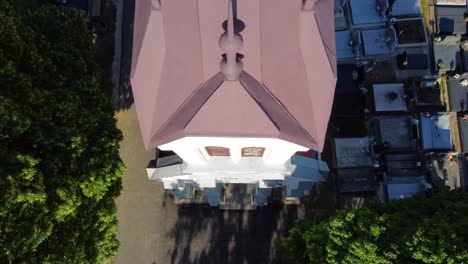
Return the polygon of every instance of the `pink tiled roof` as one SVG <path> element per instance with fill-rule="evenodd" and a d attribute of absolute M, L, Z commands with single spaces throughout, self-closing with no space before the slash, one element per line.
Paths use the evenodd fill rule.
<path fill-rule="evenodd" d="M 160 8 L 154 6 L 151 0 L 136 1 L 135 28 L 132 73 L 132 86 L 142 134 L 146 148 L 152 148 L 186 136 L 241 137 L 276 137 L 320 151 L 322 149 L 332 104 L 336 79 L 336 70 L 333 9 L 333 0 L 316 0 L 312 11 L 303 11 L 301 0 L 237 0 L 237 18 L 244 22 L 246 28 L 242 31 L 243 45 L 241 52 L 244 71 L 238 81 L 225 81 L 223 75 L 219 73 L 222 52 L 217 42 L 224 31 L 221 25 L 227 18 L 227 1 L 213 0 L 163 0 Z"/>

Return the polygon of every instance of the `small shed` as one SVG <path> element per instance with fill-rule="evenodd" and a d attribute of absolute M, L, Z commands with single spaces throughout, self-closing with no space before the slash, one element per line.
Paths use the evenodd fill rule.
<path fill-rule="evenodd" d="M 360 40 L 358 31 L 335 31 L 336 45 L 336 55 L 338 60 L 349 59 L 356 59 L 360 54 L 359 50 L 360 50 L 361 41 Z"/>
<path fill-rule="evenodd" d="M 443 36 L 433 42 L 434 64 L 437 70 L 441 72 L 452 71 L 456 70 L 461 69 L 462 60 L 461 53 L 460 40 L 461 40 L 460 36 Z"/>
<path fill-rule="evenodd" d="M 386 12 L 389 7 L 388 0 L 349 0 L 350 4 L 350 7 L 352 15 L 352 23 L 355 25 L 383 24 L 386 20 Z"/>
<path fill-rule="evenodd" d="M 360 138 L 334 138 L 334 147 L 336 168 L 340 169 L 343 168 L 373 167 L 373 156 L 371 144 L 370 139 L 366 137 Z"/>
<path fill-rule="evenodd" d="M 420 128 L 421 134 L 422 146 L 424 150 L 453 150 L 453 145 L 451 133 L 450 120 L 449 113 L 437 113 L 430 115 L 426 115 L 421 112 L 420 121 Z"/>
<path fill-rule="evenodd" d="M 467 33 L 467 23 L 465 22 L 465 18 L 467 15 L 467 8 L 458 6 L 454 7 L 448 6 L 436 6 L 436 13 L 438 29 L 438 32 L 444 34 L 458 34 L 462 35 Z"/>
<path fill-rule="evenodd" d="M 421 4 L 420 0 L 394 0 L 393 5 L 392 3 L 390 9 L 390 13 L 392 16 L 396 16 L 421 15 L 422 13 Z"/>
<path fill-rule="evenodd" d="M 396 33 L 393 27 L 387 27 L 389 28 L 375 29 L 365 30 L 361 31 L 361 34 L 364 51 L 365 56 L 371 56 L 386 55 L 390 54 L 394 52 L 397 46 L 397 38 Z"/>
<path fill-rule="evenodd" d="M 393 84 L 374 84 L 373 88 L 375 107 L 375 111 L 379 112 L 408 111 L 406 101 L 404 97 L 405 92 L 404 91 L 404 87 L 402 83 L 397 83 Z"/>
<path fill-rule="evenodd" d="M 464 74 L 452 76 L 448 78 L 448 89 L 449 101 L 450 111 L 455 112 L 463 112 L 468 111 L 468 73 L 462 73 Z"/>
<path fill-rule="evenodd" d="M 416 147 L 417 133 L 416 124 L 410 116 L 381 116 L 376 119 L 376 124 L 378 128 L 379 138 L 380 142 L 387 144 L 390 149 L 411 149 Z"/>

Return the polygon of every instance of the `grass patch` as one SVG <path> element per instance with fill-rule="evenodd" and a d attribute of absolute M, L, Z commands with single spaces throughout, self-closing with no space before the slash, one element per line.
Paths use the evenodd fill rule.
<path fill-rule="evenodd" d="M 430 17 L 429 5 L 428 0 L 421 0 L 421 5 L 424 19 L 427 31 L 429 35 L 429 37 L 432 33 L 432 27 Z"/>

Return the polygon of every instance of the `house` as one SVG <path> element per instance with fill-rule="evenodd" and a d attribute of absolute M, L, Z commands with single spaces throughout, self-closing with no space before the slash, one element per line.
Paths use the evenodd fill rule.
<path fill-rule="evenodd" d="M 406 103 L 404 87 L 402 83 L 395 83 L 391 84 L 373 84 L 373 90 L 375 109 L 376 112 L 406 112 L 408 109 Z"/>
<path fill-rule="evenodd" d="M 417 144 L 418 138 L 418 126 L 417 120 L 415 120 L 410 116 L 403 115 L 405 116 L 381 116 L 374 119 L 375 124 L 377 128 L 378 137 L 380 142 L 381 143 L 386 145 L 388 149 L 393 150 L 410 150 L 415 148 Z"/>
<path fill-rule="evenodd" d="M 450 118 L 449 113 L 442 113 L 426 114 L 420 113 L 420 131 L 421 135 L 422 147 L 425 150 L 453 150 L 453 144 L 451 131 Z"/>
<path fill-rule="evenodd" d="M 459 71 L 462 66 L 462 60 L 461 49 L 460 45 L 461 37 L 459 36 L 440 36 L 435 38 L 433 43 L 434 63 L 436 70 L 440 72 Z"/>
<path fill-rule="evenodd" d="M 447 35 L 455 34 L 462 35 L 467 33 L 467 24 L 465 20 L 467 16 L 467 11 L 468 11 L 467 7 L 455 6 L 443 6 L 437 5 L 435 8 L 437 20 L 437 29 L 440 34 L 449 34 Z"/>
<path fill-rule="evenodd" d="M 338 60 L 356 60 L 360 55 L 361 40 L 360 36 L 359 31 L 352 30 L 354 31 L 335 31 L 336 47 L 336 56 Z"/>
<path fill-rule="evenodd" d="M 344 169 L 338 169 L 337 172 L 340 182 L 340 193 L 356 193 L 371 192 L 375 192 L 377 187 L 376 175 L 373 168 L 348 168 Z"/>
<path fill-rule="evenodd" d="M 364 53 L 365 56 L 381 56 L 390 55 L 394 53 L 397 46 L 397 37 L 394 29 L 391 25 L 390 27 L 378 29 L 374 29 L 362 30 L 361 33 L 362 40 Z"/>
<path fill-rule="evenodd" d="M 370 26 L 381 25 L 385 22 L 387 18 L 386 13 L 389 5 L 387 0 L 349 0 L 349 2 L 352 20 L 353 25 L 362 26 Z"/>
<path fill-rule="evenodd" d="M 467 5 L 467 1 L 465 0 L 436 0 L 436 5 L 444 5 L 461 6 L 465 6 Z"/>
<path fill-rule="evenodd" d="M 388 2 L 390 2 L 389 14 L 396 17 L 403 16 L 421 16 L 422 14 L 421 4 L 420 0 L 393 0 Z"/>
<path fill-rule="evenodd" d="M 272 192 L 281 191 L 285 200 L 297 202 L 312 182 L 323 181 L 329 171 L 326 163 L 314 158 L 295 156 L 296 152 L 309 150 L 322 151 L 333 100 L 336 78 L 335 38 L 333 22 L 333 0 L 281 1 L 237 0 L 235 6 L 232 0 L 216 0 L 196 1 L 173 0 L 169 1 L 136 1 L 133 59 L 131 81 L 142 137 L 146 148 L 173 152 L 177 155 L 160 167 L 157 161 L 149 164 L 148 178 L 161 181 L 165 189 L 171 191 L 177 199 L 191 199 L 196 191 L 204 193 L 210 205 L 226 209 L 252 209 L 265 203 Z"/>
<path fill-rule="evenodd" d="M 368 137 L 362 137 L 358 138 L 334 138 L 334 166 L 336 169 L 355 168 L 369 168 L 375 166 L 375 161 L 373 149 L 371 141 Z"/>
<path fill-rule="evenodd" d="M 453 76 L 448 77 L 447 83 L 448 89 L 447 88 L 449 103 L 449 107 L 450 111 L 455 112 L 464 112 L 468 111 L 468 73 L 461 74 L 457 74 Z"/>
<path fill-rule="evenodd" d="M 389 201 L 401 199 L 408 198 L 415 196 L 415 195 L 424 193 L 428 188 L 428 184 L 424 178 L 425 177 L 417 177 L 408 179 L 402 179 L 398 181 L 394 181 L 387 184 L 387 192 Z"/>
<path fill-rule="evenodd" d="M 464 153 L 468 153 L 468 116 L 463 116 L 458 118 L 459 137 L 460 137 L 461 149 L 458 151 Z"/>

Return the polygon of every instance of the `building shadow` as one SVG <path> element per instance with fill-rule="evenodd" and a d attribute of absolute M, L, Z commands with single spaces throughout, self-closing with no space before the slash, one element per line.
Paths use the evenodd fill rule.
<path fill-rule="evenodd" d="M 168 253 L 171 258 L 171 263 L 203 264 L 210 263 L 285 263 L 284 257 L 279 255 L 275 247 L 275 241 L 285 236 L 288 229 L 293 223 L 297 215 L 297 206 L 264 206 L 251 211 L 221 210 L 212 207 L 199 205 L 195 206 L 189 206 L 179 207 L 177 222 L 167 235 L 175 240 L 175 246 Z"/>
<path fill-rule="evenodd" d="M 121 54 L 120 77 L 119 81 L 118 90 L 116 93 L 114 101 L 115 107 L 117 111 L 122 110 L 129 109 L 133 105 L 134 101 L 130 79 L 131 74 L 132 62 L 133 38 L 134 10 L 135 12 L 135 0 L 124 0 L 123 3 L 122 31 L 121 48 Z"/>

